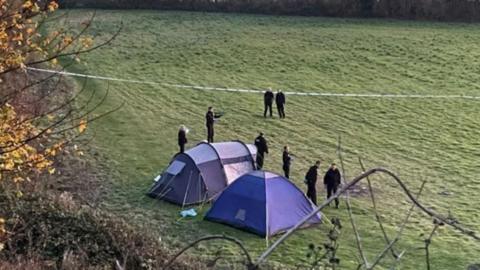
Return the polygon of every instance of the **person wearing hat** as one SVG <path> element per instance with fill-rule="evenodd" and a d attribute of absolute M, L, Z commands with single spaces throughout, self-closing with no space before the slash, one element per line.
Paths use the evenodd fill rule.
<path fill-rule="evenodd" d="M 285 118 L 284 106 L 286 102 L 286 99 L 284 93 L 280 90 L 278 90 L 277 94 L 276 92 L 275 100 L 278 112 L 280 118 Z"/>
<path fill-rule="evenodd" d="M 268 155 L 268 144 L 265 138 L 264 139 L 264 135 L 261 131 L 259 135 L 255 140 L 254 143 L 257 149 L 256 162 L 258 171 L 259 170 L 261 170 L 263 166 L 264 162 L 264 154 L 267 153 Z"/>
<path fill-rule="evenodd" d="M 185 144 L 188 143 L 187 137 L 188 129 L 183 125 L 181 125 L 178 132 L 178 144 L 180 149 L 180 153 L 184 153 L 185 148 Z"/>

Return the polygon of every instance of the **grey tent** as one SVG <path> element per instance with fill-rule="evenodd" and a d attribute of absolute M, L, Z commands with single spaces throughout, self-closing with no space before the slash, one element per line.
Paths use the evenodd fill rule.
<path fill-rule="evenodd" d="M 223 190 L 239 176 L 243 174 L 255 170 L 255 165 L 256 147 L 239 141 L 229 141 L 231 142 L 208 143 L 201 143 L 183 153 L 177 154 L 163 173 L 157 176 L 156 180 L 148 194 L 151 197 L 161 199 L 181 205 L 185 205 L 199 203 L 209 200 Z"/>

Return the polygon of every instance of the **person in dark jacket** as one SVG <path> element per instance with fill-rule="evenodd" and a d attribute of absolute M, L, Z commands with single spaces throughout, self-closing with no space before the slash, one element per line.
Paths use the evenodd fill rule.
<path fill-rule="evenodd" d="M 318 173 L 318 169 L 320 165 L 320 161 L 317 161 L 314 166 L 310 167 L 305 177 L 305 181 L 307 185 L 307 196 L 316 206 L 317 204 L 316 184 Z"/>
<path fill-rule="evenodd" d="M 286 99 L 284 93 L 280 90 L 279 89 L 275 97 L 275 100 L 278 112 L 280 118 L 285 118 L 284 106 L 286 102 Z"/>
<path fill-rule="evenodd" d="M 261 132 L 257 138 L 255 140 L 254 145 L 255 145 L 257 149 L 257 153 L 256 158 L 257 169 L 260 170 L 263 168 L 264 160 L 264 154 L 267 153 L 268 155 L 268 144 L 265 138 L 264 139 L 264 134 Z"/>
<path fill-rule="evenodd" d="M 274 94 L 271 89 L 270 87 L 265 93 L 264 96 L 264 116 L 266 119 L 267 115 L 267 110 L 269 110 L 270 117 L 272 117 L 272 106 L 274 98 Z"/>
<path fill-rule="evenodd" d="M 183 125 L 181 125 L 178 134 L 178 144 L 180 148 L 180 153 L 184 153 L 185 148 L 185 144 L 188 142 L 187 137 L 188 129 Z"/>
<path fill-rule="evenodd" d="M 290 167 L 292 158 L 289 152 L 289 148 L 288 146 L 284 146 L 283 155 L 282 154 L 283 165 L 282 169 L 283 167 L 284 174 L 287 179 L 289 179 Z"/>
<path fill-rule="evenodd" d="M 209 107 L 205 117 L 206 118 L 207 136 L 207 142 L 212 143 L 213 143 L 214 139 L 214 128 L 215 118 L 214 111 L 213 107 Z"/>
<path fill-rule="evenodd" d="M 337 190 L 341 183 L 341 175 L 335 163 L 332 163 L 329 169 L 326 173 L 324 177 L 324 184 L 326 188 L 327 192 L 327 199 L 329 198 L 337 192 Z M 335 200 L 335 205 L 337 209 L 339 206 L 339 201 L 337 197 Z"/>

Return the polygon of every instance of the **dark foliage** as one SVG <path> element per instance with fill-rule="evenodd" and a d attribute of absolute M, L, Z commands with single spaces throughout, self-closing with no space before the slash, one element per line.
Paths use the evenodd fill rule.
<path fill-rule="evenodd" d="M 152 236 L 139 231 L 120 220 L 85 206 L 78 206 L 66 196 L 52 197 L 24 196 L 20 198 L 3 194 L 0 200 L 0 216 L 6 217 L 6 228 L 10 236 L 7 241 L 4 249 L 0 253 L 0 262 L 9 262 L 13 265 L 18 263 L 19 258 L 36 258 L 41 262 L 54 262 L 48 269 L 65 269 L 66 257 L 77 257 L 75 264 L 80 264 L 89 269 L 114 269 L 116 261 L 126 269 L 154 269 L 161 268 L 168 259 L 169 255 L 163 246 L 156 242 Z M 201 269 L 199 263 L 187 262 L 178 261 L 171 269 L 187 269 L 193 265 Z"/>
<path fill-rule="evenodd" d="M 60 0 L 61 7 L 71 8 L 93 8 L 116 9 L 151 9 L 174 10 L 207 11 L 254 13 L 295 15 L 318 16 L 359 17 L 376 17 L 406 19 L 452 21 L 480 21 L 480 0 Z"/>

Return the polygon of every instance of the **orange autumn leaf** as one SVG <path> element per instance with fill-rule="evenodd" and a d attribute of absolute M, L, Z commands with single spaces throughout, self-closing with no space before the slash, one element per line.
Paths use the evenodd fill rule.
<path fill-rule="evenodd" d="M 79 133 L 83 133 L 86 130 L 87 126 L 87 121 L 84 119 L 83 118 L 80 122 L 79 126 L 78 127 Z"/>

